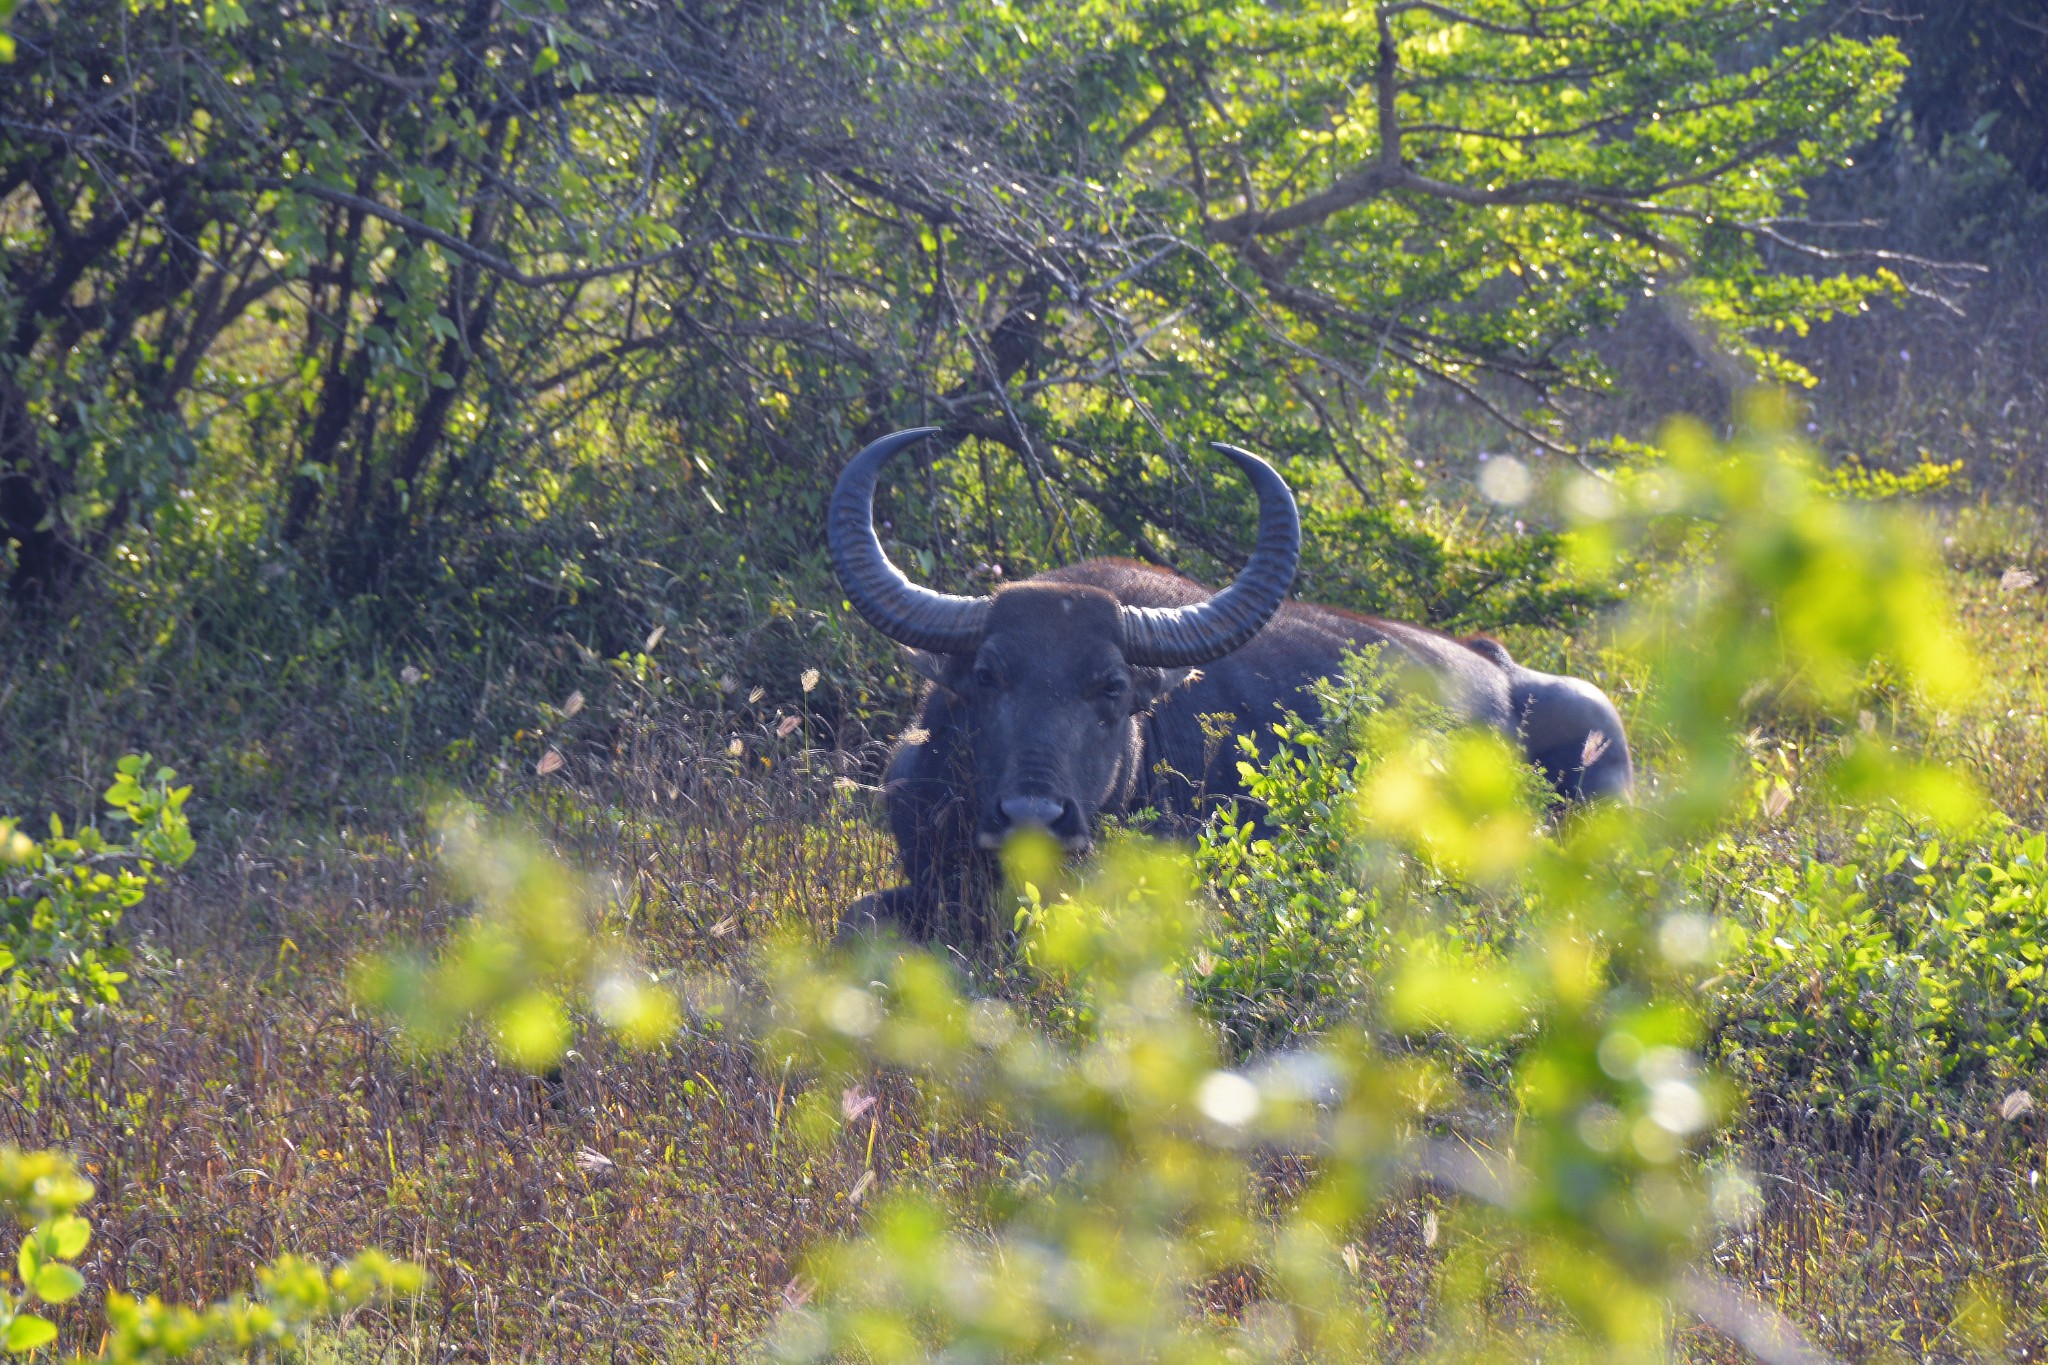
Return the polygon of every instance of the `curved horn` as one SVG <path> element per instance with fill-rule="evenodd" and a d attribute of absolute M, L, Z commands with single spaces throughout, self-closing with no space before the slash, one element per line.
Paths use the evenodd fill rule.
<path fill-rule="evenodd" d="M 899 643 L 926 650 L 960 653 L 976 649 L 985 631 L 990 599 L 944 594 L 913 584 L 887 559 L 873 525 L 873 495 L 882 466 L 900 450 L 940 429 L 922 426 L 884 436 L 863 448 L 840 474 L 828 509 L 828 543 L 832 564 L 849 601 L 876 629 Z"/>
<path fill-rule="evenodd" d="M 1212 443 L 1212 447 L 1232 460 L 1253 484 L 1260 504 L 1259 531 L 1252 554 L 1232 585 L 1203 603 L 1179 608 L 1123 608 L 1124 655 L 1131 664 L 1158 667 L 1188 667 L 1210 662 L 1246 644 L 1277 611 L 1293 581 L 1300 555 L 1301 540 L 1297 506 L 1284 480 L 1263 458 L 1225 443 Z"/>

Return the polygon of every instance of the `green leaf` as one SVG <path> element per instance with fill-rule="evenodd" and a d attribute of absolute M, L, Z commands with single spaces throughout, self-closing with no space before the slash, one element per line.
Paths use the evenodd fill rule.
<path fill-rule="evenodd" d="M 559 64 L 560 60 L 559 51 L 551 45 L 542 49 L 537 55 L 532 66 L 532 74 L 537 76 L 550 70 Z"/>
<path fill-rule="evenodd" d="M 54 1324 L 38 1315 L 24 1314 L 16 1317 L 7 1329 L 3 1347 L 10 1353 L 25 1354 L 47 1344 L 56 1338 L 57 1330 Z"/>
<path fill-rule="evenodd" d="M 65 1260 L 75 1259 L 85 1248 L 90 1239 L 90 1222 L 83 1217 L 67 1214 L 53 1220 L 43 1229 L 54 1255 Z"/>
<path fill-rule="evenodd" d="M 74 1267 L 58 1263 L 53 1263 L 44 1266 L 33 1283 L 35 1295 L 46 1303 L 57 1304 L 68 1302 L 85 1288 L 85 1279 Z"/>
<path fill-rule="evenodd" d="M 524 993 L 503 1008 L 497 1018 L 500 1051 L 512 1064 L 537 1073 L 558 1061 L 570 1042 L 570 1024 L 559 1002 L 545 991 L 535 990 Z"/>

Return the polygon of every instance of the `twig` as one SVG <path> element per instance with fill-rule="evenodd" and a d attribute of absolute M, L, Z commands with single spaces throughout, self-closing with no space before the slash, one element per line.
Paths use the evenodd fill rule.
<path fill-rule="evenodd" d="M 524 271 L 507 259 L 474 246 L 463 239 L 370 198 L 308 180 L 290 180 L 273 177 L 252 177 L 249 183 L 258 188 L 305 196 L 353 209 L 386 222 L 437 245 L 460 258 L 526 288 L 583 282 L 628 273 L 685 257 L 697 248 L 693 245 L 684 245 L 625 261 L 577 269 L 534 274 Z"/>

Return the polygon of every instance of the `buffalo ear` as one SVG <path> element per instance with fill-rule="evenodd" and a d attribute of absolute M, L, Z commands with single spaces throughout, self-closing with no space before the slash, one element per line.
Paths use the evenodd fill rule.
<path fill-rule="evenodd" d="M 1179 689 L 1199 680 L 1203 675 L 1201 669 L 1196 667 L 1164 668 L 1142 667 L 1133 670 L 1133 685 L 1137 710 L 1144 710 L 1158 704 Z"/>
<path fill-rule="evenodd" d="M 914 672 L 939 688 L 951 694 L 958 695 L 958 690 L 951 678 L 958 655 L 929 651 L 901 645 L 901 651 L 906 665 Z"/>

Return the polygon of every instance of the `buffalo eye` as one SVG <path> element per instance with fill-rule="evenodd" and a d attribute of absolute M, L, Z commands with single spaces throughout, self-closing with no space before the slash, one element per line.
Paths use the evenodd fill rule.
<path fill-rule="evenodd" d="M 987 689 L 995 689 L 999 684 L 999 679 L 994 669 L 988 663 L 980 663 L 974 668 L 973 679 L 977 686 Z"/>
<path fill-rule="evenodd" d="M 1120 676 L 1110 676 L 1099 681 L 1094 689 L 1096 700 L 1111 709 L 1100 714 L 1101 723 L 1105 728 L 1112 727 L 1123 713 L 1122 703 L 1129 689 L 1128 681 Z"/>

